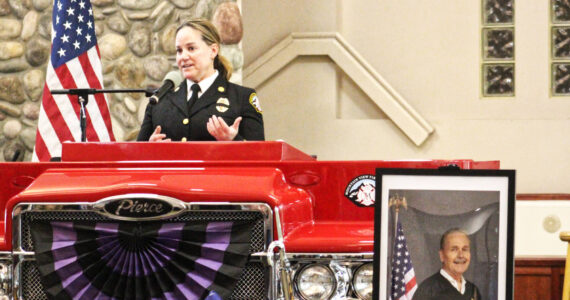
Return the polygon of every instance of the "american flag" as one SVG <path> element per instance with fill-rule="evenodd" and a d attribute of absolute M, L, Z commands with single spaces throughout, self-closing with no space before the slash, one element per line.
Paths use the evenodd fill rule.
<path fill-rule="evenodd" d="M 398 218 L 397 225 L 397 229 L 394 244 L 392 263 L 391 295 L 390 299 L 399 300 L 411 300 L 417 288 L 416 279 L 412 263 L 405 236 L 400 222 Z"/>
<path fill-rule="evenodd" d="M 79 114 L 80 108 L 76 95 L 52 95 L 51 90 L 83 88 L 103 89 L 102 67 L 95 32 L 95 27 L 92 8 L 89 0 L 55 0 L 53 9 L 52 22 L 52 44 L 50 60 L 47 67 L 46 78 L 39 117 L 33 161 L 46 161 L 53 157 L 61 156 L 61 143 L 67 141 L 81 141 L 81 134 Z M 86 111 L 87 118 L 86 135 L 87 141 L 114 141 L 108 102 L 104 94 L 89 95 Z"/>

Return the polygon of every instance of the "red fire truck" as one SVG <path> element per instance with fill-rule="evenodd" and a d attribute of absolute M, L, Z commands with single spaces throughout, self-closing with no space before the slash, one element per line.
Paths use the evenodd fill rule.
<path fill-rule="evenodd" d="M 134 143 L 64 143 L 61 162 L 29 163 L 0 163 L 0 207 L 4 211 L 0 235 L 0 294 L 6 299 L 87 298 L 119 299 L 371 299 L 374 232 L 375 168 L 436 168 L 451 164 L 467 169 L 497 169 L 499 162 L 476 162 L 468 160 L 384 161 L 320 161 L 283 142 L 250 142 Z"/>

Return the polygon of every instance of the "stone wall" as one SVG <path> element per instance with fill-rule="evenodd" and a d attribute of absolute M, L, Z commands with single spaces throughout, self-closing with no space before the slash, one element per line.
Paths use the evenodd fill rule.
<path fill-rule="evenodd" d="M 101 53 L 104 76 L 104 87 L 109 89 L 158 87 L 167 73 L 176 69 L 174 40 L 176 27 L 184 20 L 195 17 L 211 19 L 220 31 L 222 39 L 221 53 L 232 62 L 235 71 L 231 81 L 241 82 L 241 69 L 243 65 L 243 54 L 239 45 L 243 35 L 241 15 L 237 3 L 219 0 L 92 0 L 96 32 Z M 52 0 L 0 0 L 0 151 L 0 161 L 30 160 L 35 142 L 37 122 L 45 80 L 46 67 L 49 61 L 51 33 Z M 135 140 L 148 102 L 144 94 L 107 94 L 112 117 L 113 129 L 117 141 Z"/>

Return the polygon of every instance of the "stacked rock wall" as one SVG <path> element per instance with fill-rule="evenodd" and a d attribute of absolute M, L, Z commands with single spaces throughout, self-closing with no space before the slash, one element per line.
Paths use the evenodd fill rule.
<path fill-rule="evenodd" d="M 231 81 L 240 83 L 243 54 L 239 45 L 243 33 L 241 17 L 237 3 L 224 0 L 92 0 L 96 32 L 102 60 L 105 89 L 112 89 L 158 87 L 167 73 L 176 69 L 174 40 L 176 27 L 184 20 L 199 17 L 212 20 L 220 32 L 222 40 L 221 54 L 231 61 L 235 70 Z M 35 142 L 37 123 L 50 53 L 52 0 L 0 0 L 0 161 L 30 160 Z M 113 129 L 117 141 L 135 140 L 148 102 L 144 94 L 128 94 L 107 94 L 112 117 Z"/>

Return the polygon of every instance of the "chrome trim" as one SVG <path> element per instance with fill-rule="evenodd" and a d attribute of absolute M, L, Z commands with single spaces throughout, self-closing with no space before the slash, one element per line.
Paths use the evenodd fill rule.
<path fill-rule="evenodd" d="M 22 299 L 23 292 L 21 284 L 22 282 L 21 273 L 22 263 L 26 261 L 35 260 L 33 251 L 25 251 L 22 247 L 22 214 L 29 212 L 49 211 L 76 212 L 95 212 L 101 214 L 99 210 L 102 202 L 114 197 L 108 197 L 93 203 L 89 202 L 63 203 L 54 202 L 30 203 L 20 203 L 14 206 L 12 213 L 12 238 L 13 252 L 0 252 L 0 260 L 4 254 L 7 259 L 13 262 L 12 273 L 12 294 L 14 299 Z M 273 240 L 273 211 L 267 203 L 255 202 L 184 202 L 174 198 L 170 198 L 185 204 L 180 214 L 191 211 L 204 211 L 208 212 L 225 211 L 257 211 L 261 213 L 264 220 L 264 246 L 266 250 L 268 246 Z M 261 256 L 265 256 L 263 252 L 250 254 L 254 262 L 258 262 Z M 267 299 L 275 299 L 274 294 L 269 286 L 267 292 Z M 269 283 L 276 281 L 272 274 L 270 274 Z M 168 216 L 171 218 L 179 214 Z M 111 218 L 109 215 L 102 214 L 105 216 Z M 166 198 L 171 197 L 162 196 Z"/>
<path fill-rule="evenodd" d="M 364 261 L 373 260 L 374 252 L 364 252 L 362 253 L 287 253 L 288 258 L 295 261 L 304 260 L 351 260 L 352 262 L 357 261 Z"/>
<path fill-rule="evenodd" d="M 283 232 L 280 219 L 280 212 L 279 207 L 275 206 L 274 211 L 275 209 L 275 222 L 277 234 L 278 236 L 278 240 L 282 242 L 283 240 Z"/>
<path fill-rule="evenodd" d="M 71 204 L 53 203 L 46 202 L 42 203 L 21 203 L 16 205 L 13 210 L 12 219 L 12 243 L 14 252 L 26 252 L 22 247 L 22 238 L 21 234 L 22 230 L 22 214 L 27 212 L 44 211 L 62 211 L 71 212 L 75 211 L 79 212 L 92 211 L 98 213 L 96 206 L 97 202 L 91 203 L 87 203 L 83 202 Z M 264 236 L 264 243 L 266 248 L 273 239 L 273 212 L 270 206 L 266 203 L 250 202 L 242 202 L 238 203 L 226 202 L 187 202 L 183 212 L 194 211 L 246 211 L 259 211 L 262 215 L 264 219 L 264 225 L 265 229 Z"/>
<path fill-rule="evenodd" d="M 65 204 L 54 202 L 44 202 L 42 203 L 21 203 L 14 206 L 12 213 L 12 240 L 13 252 L 19 253 L 20 252 L 27 252 L 22 247 L 22 214 L 27 212 L 42 211 L 87 211 L 92 210 L 92 203 L 85 203 L 81 202 L 72 204 Z"/>
<path fill-rule="evenodd" d="M 186 206 L 186 203 L 180 200 L 170 197 L 156 194 L 136 193 L 131 194 L 125 194 L 108 197 L 97 201 L 93 204 L 93 208 L 99 213 L 109 218 L 124 221 L 148 221 L 172 218 L 183 213 Z M 117 215 L 119 208 L 117 208 L 117 212 L 114 213 L 107 210 L 107 205 L 117 202 L 122 202 L 132 199 L 147 199 L 154 201 L 165 203 L 171 206 L 170 211 L 160 215 L 147 217 L 134 217 Z M 131 206 L 134 205 L 131 201 Z"/>
<path fill-rule="evenodd" d="M 14 299 L 23 299 L 23 294 L 21 284 L 22 281 L 21 276 L 21 263 L 27 260 L 35 260 L 32 258 L 23 258 L 18 256 L 14 256 L 13 275 L 12 281 L 13 285 L 12 296 L 13 294 Z"/>
<path fill-rule="evenodd" d="M 12 280 L 13 276 L 13 262 L 12 257 L 8 256 L 0 259 L 0 266 L 2 266 L 0 269 L 0 299 L 8 299 L 12 293 L 13 289 L 13 284 Z"/>

